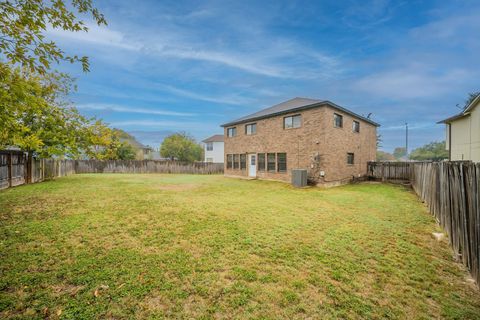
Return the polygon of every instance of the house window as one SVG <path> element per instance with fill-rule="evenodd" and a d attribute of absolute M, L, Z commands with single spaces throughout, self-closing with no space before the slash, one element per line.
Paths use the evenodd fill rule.
<path fill-rule="evenodd" d="M 354 120 L 353 123 L 352 128 L 353 132 L 355 132 L 359 133 L 360 129 L 360 124 L 359 122 Z"/>
<path fill-rule="evenodd" d="M 285 117 L 284 120 L 284 129 L 299 128 L 301 125 L 301 115 L 295 115 L 293 116 Z"/>
<path fill-rule="evenodd" d="M 233 164 L 233 156 L 232 154 L 228 154 L 227 157 L 227 169 L 231 169 Z"/>
<path fill-rule="evenodd" d="M 343 116 L 338 114 L 334 113 L 334 126 L 338 128 L 342 128 L 343 126 Z"/>
<path fill-rule="evenodd" d="M 276 153 L 268 153 L 267 156 L 267 170 L 270 171 L 275 172 L 276 159 L 275 154 Z"/>
<path fill-rule="evenodd" d="M 354 153 L 347 153 L 347 164 L 352 165 L 354 164 Z"/>
<path fill-rule="evenodd" d="M 278 172 L 286 172 L 287 170 L 287 162 L 286 153 L 277 153 L 277 168 Z"/>
<path fill-rule="evenodd" d="M 239 169 L 239 154 L 235 154 L 234 156 L 234 160 L 233 167 L 235 169 Z"/>
<path fill-rule="evenodd" d="M 213 142 L 208 142 L 206 145 L 206 150 L 209 151 L 213 151 Z"/>
<path fill-rule="evenodd" d="M 228 128 L 227 131 L 227 135 L 228 137 L 232 137 L 236 136 L 237 132 L 237 128 L 235 127 L 231 127 L 233 128 Z"/>
<path fill-rule="evenodd" d="M 259 154 L 258 155 L 258 171 L 265 171 L 265 153 L 261 153 Z"/>
<path fill-rule="evenodd" d="M 245 127 L 245 134 L 247 135 L 251 135 L 256 134 L 256 123 L 252 123 L 254 124 L 247 124 Z"/>
<path fill-rule="evenodd" d="M 241 154 L 240 157 L 240 168 L 241 170 L 245 170 L 246 168 L 246 154 Z"/>
<path fill-rule="evenodd" d="M 212 163 L 213 162 L 213 158 L 206 158 L 206 162 L 208 163 Z"/>

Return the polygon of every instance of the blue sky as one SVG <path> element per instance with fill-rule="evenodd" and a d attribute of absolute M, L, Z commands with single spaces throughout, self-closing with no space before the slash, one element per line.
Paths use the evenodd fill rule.
<path fill-rule="evenodd" d="M 233 119 L 297 96 L 330 100 L 360 114 L 372 113 L 372 118 L 383 125 L 379 130 L 383 138 L 383 149 L 389 151 L 404 144 L 404 123 L 409 122 L 412 148 L 444 138 L 443 127 L 435 122 L 460 111 L 455 104 L 463 104 L 467 93 L 480 90 L 480 1 L 394 1 L 382 0 L 360 1 L 147 1 L 95 1 L 108 20 L 109 26 L 98 27 L 92 24 L 89 33 L 67 33 L 50 29 L 47 36 L 58 42 L 67 53 L 90 56 L 91 73 L 83 73 L 80 66 L 62 64 L 59 68 L 70 73 L 77 78 L 78 91 L 70 98 L 83 114 L 101 118 L 112 125 L 132 133 L 143 143 L 158 147 L 164 136 L 172 132 L 187 131 L 199 140 L 222 131 L 219 125 Z"/>

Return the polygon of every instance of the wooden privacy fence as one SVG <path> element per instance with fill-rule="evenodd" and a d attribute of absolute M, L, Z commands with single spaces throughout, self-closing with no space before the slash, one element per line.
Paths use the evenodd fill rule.
<path fill-rule="evenodd" d="M 66 176 L 75 173 L 75 162 L 71 160 L 37 159 L 34 158 L 29 160 L 26 153 L 19 151 L 0 151 L 0 189 L 3 189 L 28 183 L 40 182 L 58 177 Z"/>
<path fill-rule="evenodd" d="M 46 159 L 32 159 L 28 160 L 26 153 L 19 151 L 0 151 L 0 189 L 11 187 L 28 183 L 33 183 L 77 173 L 166 173 L 189 174 L 222 174 L 224 168 L 222 163 L 191 163 L 174 161 L 146 160 L 68 160 Z"/>
<path fill-rule="evenodd" d="M 411 170 L 409 162 L 368 162 L 368 175 L 373 178 L 380 179 L 383 181 L 392 180 L 405 180 L 409 181 L 411 177 Z"/>
<path fill-rule="evenodd" d="M 152 160 L 77 160 L 75 163 L 75 172 L 78 173 L 167 173 L 190 174 L 222 174 L 224 170 L 224 166 L 223 163 L 209 163 L 197 162 L 193 163 L 174 161 Z"/>
<path fill-rule="evenodd" d="M 27 159 L 25 153 L 20 151 L 0 151 L 0 189 L 2 189 L 19 185 L 24 184 L 27 178 L 26 173 L 26 165 Z"/>
<path fill-rule="evenodd" d="M 480 163 L 464 162 L 403 162 L 403 167 L 397 163 L 373 163 L 368 164 L 368 172 L 374 178 L 385 180 L 403 179 L 408 176 L 414 190 L 417 194 L 428 206 L 431 213 L 449 236 L 449 241 L 458 260 L 462 261 L 478 284 L 480 284 Z M 380 171 L 383 172 L 379 177 Z"/>

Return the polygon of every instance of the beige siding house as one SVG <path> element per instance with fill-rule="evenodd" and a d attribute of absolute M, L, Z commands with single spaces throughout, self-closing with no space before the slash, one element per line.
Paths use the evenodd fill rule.
<path fill-rule="evenodd" d="M 376 159 L 376 129 L 378 124 L 369 119 L 328 101 L 299 98 L 294 98 L 255 113 L 224 124 L 225 148 L 225 175 L 286 181 L 291 181 L 291 169 L 306 169 L 311 182 L 324 186 L 338 185 L 367 174 L 367 162 Z"/>
<path fill-rule="evenodd" d="M 204 161 L 211 163 L 224 163 L 224 135 L 214 135 L 202 141 L 204 144 Z"/>
<path fill-rule="evenodd" d="M 449 160 L 453 161 L 464 160 L 469 160 L 480 163 L 480 94 L 467 106 L 463 112 L 439 122 L 446 124 L 446 148 L 449 152 Z"/>

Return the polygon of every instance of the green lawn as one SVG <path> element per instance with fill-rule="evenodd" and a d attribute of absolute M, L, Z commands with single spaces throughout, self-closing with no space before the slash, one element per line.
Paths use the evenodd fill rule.
<path fill-rule="evenodd" d="M 215 176 L 168 175 L 77 175 L 48 182 L 0 191 L 0 318 L 131 319 L 160 318 L 208 319 L 213 318 L 272 319 L 289 318 L 327 319 L 331 318 L 400 319 L 444 318 L 451 319 L 480 319 L 480 293 L 466 279 L 467 273 L 461 265 L 454 262 L 448 243 L 434 240 L 431 233 L 439 230 L 424 206 L 410 190 L 399 186 L 375 184 L 361 184 L 328 189 L 293 189 L 290 185 L 274 182 L 238 180 Z"/>

